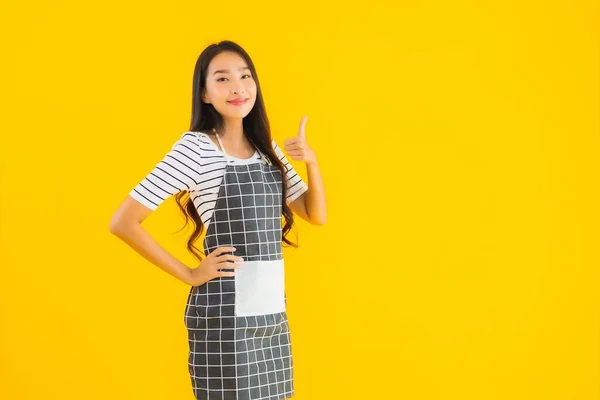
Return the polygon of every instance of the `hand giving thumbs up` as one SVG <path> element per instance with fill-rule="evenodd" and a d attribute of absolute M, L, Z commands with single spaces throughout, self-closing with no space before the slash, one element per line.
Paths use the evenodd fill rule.
<path fill-rule="evenodd" d="M 289 138 L 284 141 L 284 149 L 293 160 L 302 161 L 307 164 L 316 163 L 317 161 L 317 157 L 315 151 L 307 144 L 305 127 L 308 116 L 304 116 L 301 121 L 298 133 L 295 137 Z"/>

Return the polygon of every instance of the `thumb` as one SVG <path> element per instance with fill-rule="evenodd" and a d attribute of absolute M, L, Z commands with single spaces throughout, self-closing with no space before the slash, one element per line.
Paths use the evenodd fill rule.
<path fill-rule="evenodd" d="M 299 129 L 298 134 L 299 137 L 304 138 L 306 137 L 306 132 L 305 130 L 306 122 L 308 118 L 308 116 L 304 116 L 301 121 Z"/>

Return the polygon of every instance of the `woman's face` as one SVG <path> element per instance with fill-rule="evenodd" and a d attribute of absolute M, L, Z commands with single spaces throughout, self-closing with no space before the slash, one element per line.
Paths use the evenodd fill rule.
<path fill-rule="evenodd" d="M 256 97 L 256 83 L 244 59 L 235 52 L 226 51 L 219 54 L 212 59 L 208 67 L 205 92 L 203 93 L 202 100 L 206 103 L 212 104 L 217 111 L 222 115 L 225 120 L 238 119 L 242 119 L 250 112 L 254 105 Z M 240 99 L 247 99 L 245 103 L 241 104 L 234 104 L 230 101 Z"/>

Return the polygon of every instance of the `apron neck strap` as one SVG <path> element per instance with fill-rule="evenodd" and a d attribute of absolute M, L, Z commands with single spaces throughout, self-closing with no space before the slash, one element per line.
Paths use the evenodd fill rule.
<path fill-rule="evenodd" d="M 229 161 L 229 155 L 228 155 L 222 142 L 219 134 L 217 132 L 216 134 L 219 144 L 221 148 L 221 150 L 224 154 L 227 161 Z"/>

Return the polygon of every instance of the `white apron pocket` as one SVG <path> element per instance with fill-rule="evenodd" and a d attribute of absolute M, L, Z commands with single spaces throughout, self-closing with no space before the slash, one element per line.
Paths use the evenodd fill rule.
<path fill-rule="evenodd" d="M 285 311 L 284 274 L 284 263 L 282 258 L 278 260 L 264 261 L 244 261 L 243 266 L 235 271 L 235 316 L 251 316 L 271 314 L 277 313 Z"/>

